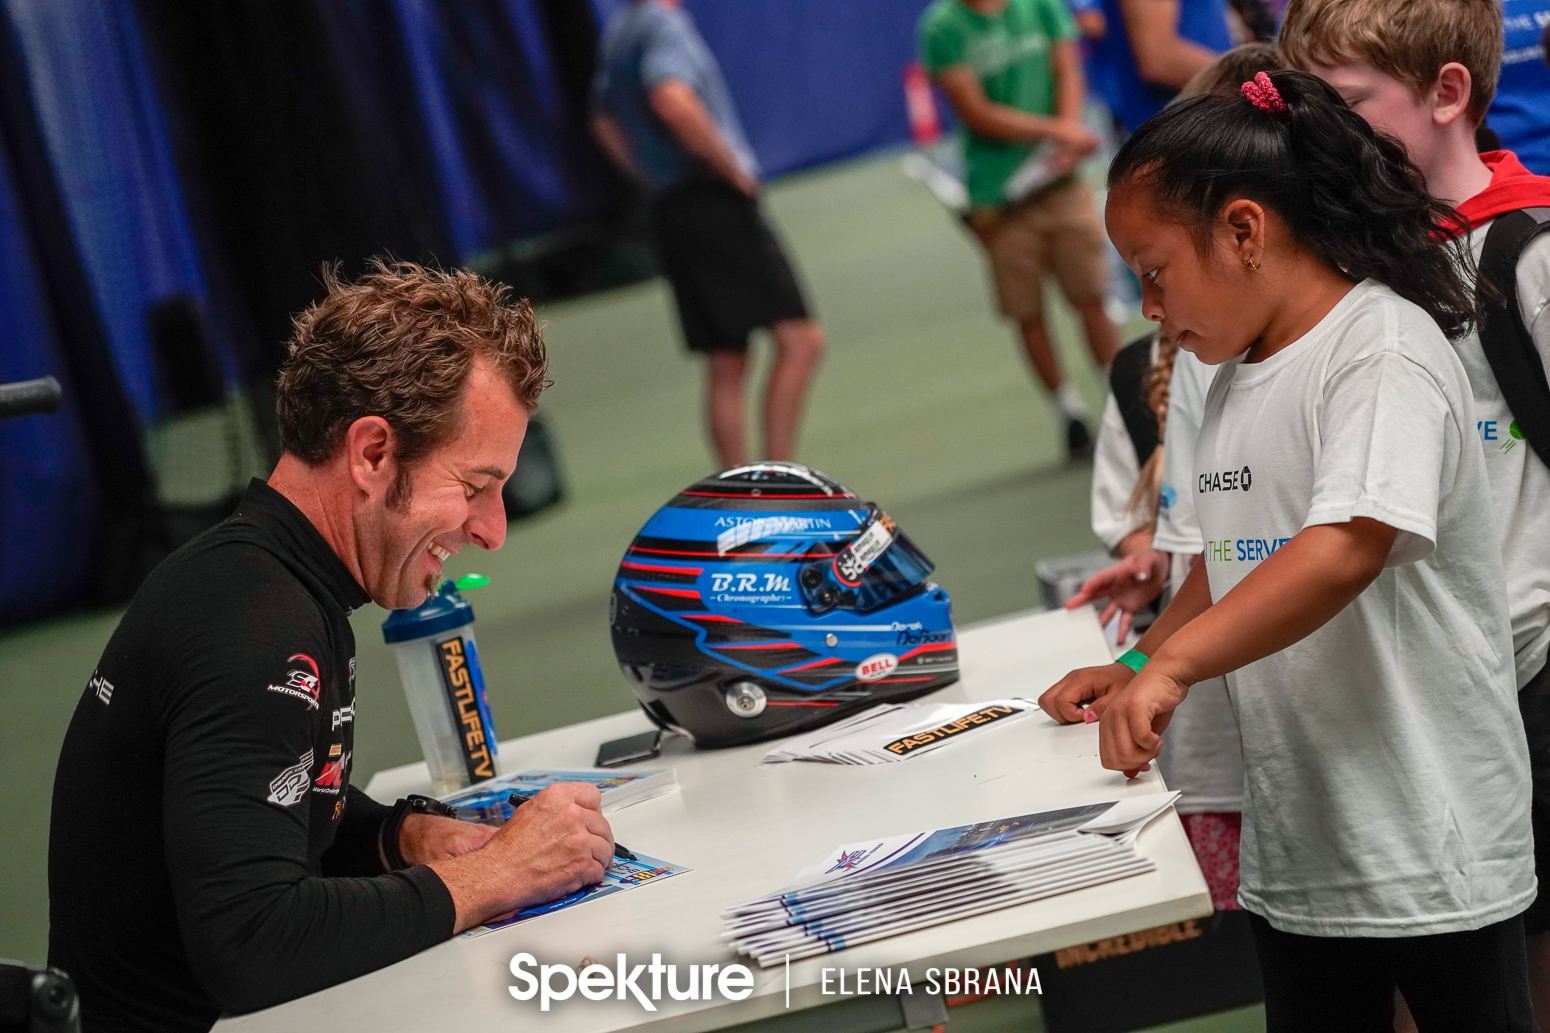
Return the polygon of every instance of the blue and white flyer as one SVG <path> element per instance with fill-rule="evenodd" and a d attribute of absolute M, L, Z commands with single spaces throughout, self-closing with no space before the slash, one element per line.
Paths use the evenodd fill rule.
<path fill-rule="evenodd" d="M 602 882 L 550 903 L 517 911 L 468 930 L 456 937 L 459 941 L 476 937 L 580 904 L 633 889 L 648 882 L 659 881 L 691 870 L 690 868 L 637 853 L 633 859 L 615 857 Z"/>

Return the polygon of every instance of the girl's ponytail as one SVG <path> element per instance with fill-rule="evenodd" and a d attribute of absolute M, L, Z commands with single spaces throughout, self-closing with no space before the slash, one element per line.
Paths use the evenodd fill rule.
<path fill-rule="evenodd" d="M 1306 73 L 1278 70 L 1261 83 L 1205 95 L 1175 104 L 1142 125 L 1122 146 L 1109 170 L 1110 189 L 1132 180 L 1145 184 L 1157 200 L 1205 240 L 1227 201 L 1243 196 L 1280 215 L 1300 246 L 1356 280 L 1373 278 L 1428 312 L 1449 338 L 1467 333 L 1475 317 L 1471 255 L 1461 235 L 1467 224 L 1451 206 L 1431 197 L 1420 174 L 1397 141 L 1374 130 L 1323 81 Z"/>

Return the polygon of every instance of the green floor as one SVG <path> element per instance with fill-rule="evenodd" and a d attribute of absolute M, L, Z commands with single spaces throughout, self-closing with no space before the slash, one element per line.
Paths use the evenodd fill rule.
<path fill-rule="evenodd" d="M 1051 412 L 1035 391 L 1008 330 L 992 315 L 979 256 L 962 230 L 888 158 L 787 179 L 770 190 L 767 204 L 790 248 L 830 339 L 830 353 L 813 393 L 799 456 L 885 506 L 938 565 L 937 579 L 952 593 L 960 625 L 1038 604 L 1036 561 L 1095 547 L 1087 521 L 1089 472 L 1064 462 Z M 494 715 L 505 738 L 628 709 L 633 700 L 613 664 L 606 628 L 607 588 L 623 548 L 651 512 L 683 486 L 713 469 L 699 426 L 700 370 L 679 348 L 666 290 L 654 282 L 543 309 L 555 385 L 544 398 L 544 412 L 558 432 L 570 495 L 557 510 L 513 528 L 503 551 L 490 555 L 467 552 L 449 565 L 450 575 L 477 569 L 495 582 L 471 596 Z M 0 783 L 6 787 L 0 853 L 0 955 L 41 962 L 46 950 L 47 894 L 45 867 L 49 792 L 58 746 L 77 698 L 117 620 L 117 613 L 77 614 L 0 633 Z M 363 785 L 376 770 L 418 759 L 418 747 L 390 657 L 377 629 L 385 614 L 370 605 L 356 614 L 360 698 L 353 779 Z M 1065 310 L 1056 305 L 1052 322 L 1068 369 L 1095 411 L 1103 392 Z M 1014 1020 L 991 1002 L 954 1013 L 954 1029 L 1043 1028 L 1033 1016 Z M 1190 1031 L 1259 1029 L 1257 1010 L 1188 1025 Z"/>

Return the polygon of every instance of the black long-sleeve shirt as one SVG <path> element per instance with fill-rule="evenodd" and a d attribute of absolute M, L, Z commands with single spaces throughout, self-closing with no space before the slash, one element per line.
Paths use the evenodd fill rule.
<path fill-rule="evenodd" d="M 426 866 L 384 874 L 376 840 L 389 810 L 348 785 L 355 717 L 354 639 L 347 615 L 369 598 L 311 522 L 277 491 L 254 480 L 234 517 L 170 556 L 143 584 L 106 648 L 70 723 L 56 774 L 50 837 L 50 963 L 70 973 L 81 993 L 85 1030 L 207 1030 L 220 1015 L 273 1005 L 393 963 L 451 936 L 456 912 L 444 883 Z"/>

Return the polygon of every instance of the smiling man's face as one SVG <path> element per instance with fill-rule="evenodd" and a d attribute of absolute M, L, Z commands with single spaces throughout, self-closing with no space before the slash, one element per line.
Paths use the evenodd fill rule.
<path fill-rule="evenodd" d="M 364 585 L 376 603 L 389 609 L 418 607 L 441 583 L 443 562 L 469 544 L 488 550 L 498 549 L 504 541 L 507 523 L 500 490 L 514 469 L 529 418 L 510 387 L 486 360 L 478 360 L 471 371 L 464 396 L 458 435 L 411 466 L 397 499 L 367 499 L 357 511 L 358 545 Z"/>

